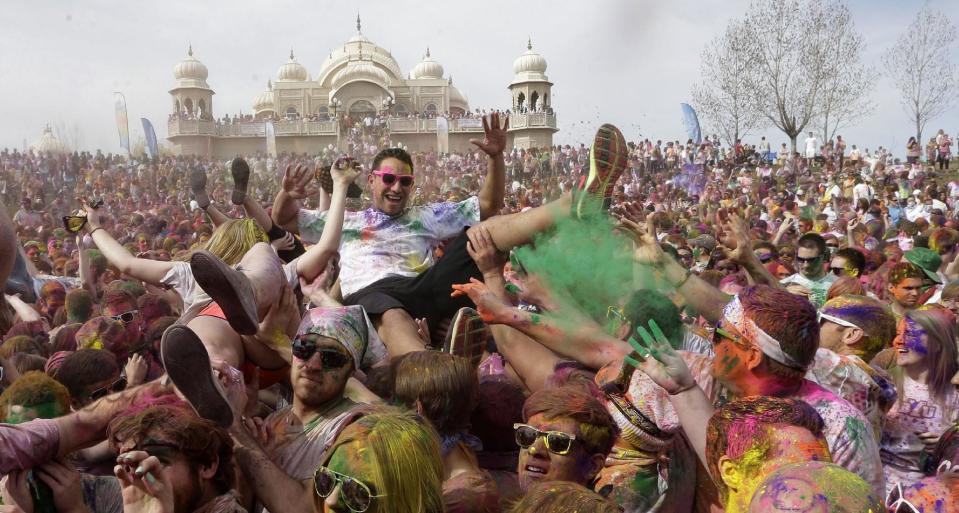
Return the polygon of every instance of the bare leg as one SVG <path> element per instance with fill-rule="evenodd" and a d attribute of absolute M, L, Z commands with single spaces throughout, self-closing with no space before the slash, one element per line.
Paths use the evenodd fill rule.
<path fill-rule="evenodd" d="M 197 316 L 186 325 L 199 337 L 212 360 L 222 360 L 234 368 L 241 369 L 246 357 L 241 337 L 234 331 L 224 319 L 210 316 Z"/>
<path fill-rule="evenodd" d="M 190 260 L 191 269 L 198 284 L 222 309 L 231 327 L 240 335 L 253 335 L 257 333 L 259 321 L 280 298 L 283 284 L 285 279 L 280 260 L 267 243 L 256 243 L 242 258 L 237 269 L 233 269 L 216 256 L 208 251 L 202 250 L 194 252 Z"/>
<path fill-rule="evenodd" d="M 404 309 L 390 309 L 374 320 L 374 324 L 389 353 L 390 358 L 394 358 L 410 352 L 426 350 L 425 344 L 419 336 L 414 319 Z"/>
<path fill-rule="evenodd" d="M 282 289 L 282 284 L 285 279 L 282 269 L 282 263 L 268 243 L 257 243 L 244 255 L 239 264 L 239 269 L 250 281 L 254 289 L 260 320 L 265 315 L 271 305 L 278 303 Z"/>
<path fill-rule="evenodd" d="M 534 236 L 554 226 L 557 220 L 570 216 L 571 202 L 571 196 L 567 194 L 554 201 L 522 213 L 491 217 L 480 224 L 488 229 L 497 248 L 502 251 L 507 251 L 513 248 L 531 242 Z"/>
<path fill-rule="evenodd" d="M 258 202 L 249 195 L 246 195 L 243 204 L 243 206 L 248 216 L 254 219 L 259 227 L 265 232 L 269 232 L 273 225 L 272 219 L 270 217 Z"/>
<path fill-rule="evenodd" d="M 232 219 L 228 215 L 224 214 L 211 204 L 204 211 L 209 217 L 214 226 L 219 226 Z"/>

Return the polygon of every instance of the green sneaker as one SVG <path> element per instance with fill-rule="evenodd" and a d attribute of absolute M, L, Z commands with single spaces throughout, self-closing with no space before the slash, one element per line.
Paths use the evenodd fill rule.
<path fill-rule="evenodd" d="M 628 148 L 624 137 L 619 129 L 610 124 L 603 124 L 596 133 L 590 153 L 589 167 L 589 173 L 574 195 L 574 213 L 577 217 L 581 218 L 588 214 L 590 209 L 589 203 L 599 201 L 604 212 L 609 209 L 614 186 L 626 168 L 628 161 Z"/>

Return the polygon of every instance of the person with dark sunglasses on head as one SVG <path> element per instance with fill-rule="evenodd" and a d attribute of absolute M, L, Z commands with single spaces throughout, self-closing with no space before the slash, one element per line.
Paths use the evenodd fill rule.
<path fill-rule="evenodd" d="M 377 358 L 372 352 L 382 351 L 382 345 L 372 339 L 377 336 L 361 306 L 315 308 L 306 312 L 292 341 L 290 379 L 292 387 L 292 405 L 278 410 L 258 424 L 274 435 L 268 440 L 255 440 L 245 431 L 238 418 L 231 431 L 237 443 L 237 459 L 242 470 L 257 490 L 257 497 L 266 511 L 282 512 L 293 511 L 309 511 L 312 489 L 304 483 L 313 476 L 323 460 L 323 455 L 344 428 L 368 411 L 368 406 L 355 402 L 344 395 L 347 383 L 357 368 Z"/>

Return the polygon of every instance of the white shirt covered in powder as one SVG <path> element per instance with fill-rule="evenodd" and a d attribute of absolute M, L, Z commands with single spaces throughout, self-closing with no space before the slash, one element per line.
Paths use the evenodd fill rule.
<path fill-rule="evenodd" d="M 433 252 L 440 242 L 454 237 L 480 220 L 479 198 L 474 196 L 460 202 L 447 202 L 411 207 L 399 216 L 391 217 L 373 207 L 357 212 L 346 212 L 344 217 L 340 264 L 341 268 L 340 278 L 343 297 L 348 296 L 384 278 L 391 276 L 415 277 L 434 265 Z M 298 221 L 301 238 L 307 243 L 316 243 L 322 234 L 327 213 L 310 210 L 299 210 Z"/>

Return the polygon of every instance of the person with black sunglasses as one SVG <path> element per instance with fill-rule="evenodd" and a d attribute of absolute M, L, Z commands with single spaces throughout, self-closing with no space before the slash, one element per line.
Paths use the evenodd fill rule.
<path fill-rule="evenodd" d="M 797 250 L 795 262 L 799 272 L 779 282 L 792 293 L 806 296 L 817 308 L 822 306 L 825 302 L 829 288 L 837 278 L 835 274 L 827 273 L 824 264 L 825 260 L 829 255 L 825 240 L 818 233 L 807 233 L 797 240 Z"/>
<path fill-rule="evenodd" d="M 257 497 L 266 512 L 309 511 L 312 491 L 307 488 L 304 480 L 311 478 L 322 462 L 323 454 L 342 429 L 368 411 L 368 407 L 346 397 L 344 392 L 353 373 L 358 367 L 386 354 L 361 306 L 341 307 L 315 308 L 306 312 L 292 341 L 290 379 L 292 387 L 292 405 L 278 410 L 256 425 L 256 429 L 265 426 L 274 436 L 262 446 L 245 431 L 241 422 L 235 422 L 231 431 L 237 444 L 237 459 L 241 468 L 257 490 Z"/>

